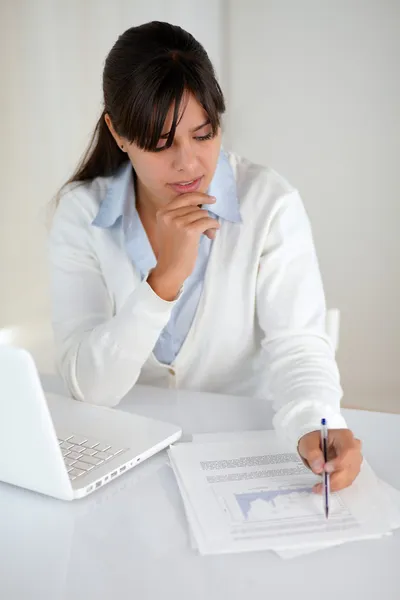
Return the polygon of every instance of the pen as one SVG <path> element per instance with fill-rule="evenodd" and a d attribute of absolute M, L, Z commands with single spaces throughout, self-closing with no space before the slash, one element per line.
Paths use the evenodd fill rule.
<path fill-rule="evenodd" d="M 324 470 L 323 477 L 323 497 L 325 517 L 328 518 L 329 514 L 329 501 L 330 487 L 329 474 Z M 328 429 L 327 422 L 325 418 L 321 419 L 321 446 L 324 457 L 325 464 L 328 460 Z"/>

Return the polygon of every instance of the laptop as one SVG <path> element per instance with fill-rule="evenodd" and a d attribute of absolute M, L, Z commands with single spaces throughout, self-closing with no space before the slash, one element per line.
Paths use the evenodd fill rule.
<path fill-rule="evenodd" d="M 0 481 L 64 500 L 78 499 L 88 495 L 181 438 L 182 432 L 178 426 L 111 408 L 93 405 L 55 394 L 45 396 L 36 366 L 30 353 L 24 349 L 11 346 L 0 346 Z"/>

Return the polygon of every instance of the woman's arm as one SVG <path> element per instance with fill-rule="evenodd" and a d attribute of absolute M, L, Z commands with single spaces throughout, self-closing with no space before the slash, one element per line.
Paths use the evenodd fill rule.
<path fill-rule="evenodd" d="M 161 299 L 144 280 L 131 294 L 118 314 L 113 315 L 112 301 L 108 292 L 92 242 L 91 218 L 75 196 L 68 192 L 62 199 L 54 217 L 49 238 L 49 255 L 51 271 L 51 292 L 52 316 L 58 366 L 70 392 L 75 398 L 96 404 L 115 406 L 136 382 L 142 367 L 151 353 L 162 330 L 168 322 L 175 301 L 171 302 Z"/>
<path fill-rule="evenodd" d="M 340 402 L 342 394 L 339 374 L 332 345 L 325 331 L 326 308 L 323 288 L 309 221 L 300 196 L 296 190 L 281 198 L 266 233 L 265 243 L 259 269 L 257 295 L 257 314 L 264 336 L 262 344 L 266 354 L 268 386 L 271 391 L 275 410 L 274 427 L 294 444 L 306 433 L 319 429 L 322 416 L 327 419 L 330 428 L 346 428 L 346 423 L 340 413 Z"/>

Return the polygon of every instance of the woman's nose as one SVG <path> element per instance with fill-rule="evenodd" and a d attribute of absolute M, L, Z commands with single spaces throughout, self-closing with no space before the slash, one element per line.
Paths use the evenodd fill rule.
<path fill-rule="evenodd" d="M 188 173 L 193 174 L 196 168 L 197 164 L 197 158 L 195 150 L 191 144 L 182 144 L 177 147 L 175 156 L 174 157 L 174 169 Z"/>

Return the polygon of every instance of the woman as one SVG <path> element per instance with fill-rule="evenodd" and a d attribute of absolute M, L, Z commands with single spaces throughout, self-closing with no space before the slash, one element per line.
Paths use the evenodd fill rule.
<path fill-rule="evenodd" d="M 333 349 L 324 331 L 325 299 L 308 219 L 298 191 L 272 169 L 257 165 L 221 148 L 221 117 L 225 110 L 224 97 L 205 49 L 183 29 L 157 21 L 126 30 L 107 56 L 103 75 L 104 109 L 85 157 L 59 199 L 50 234 L 53 320 L 59 368 L 74 398 L 114 407 L 136 382 L 164 386 L 272 398 L 276 411 L 274 426 L 298 447 L 300 455 L 316 474 L 332 470 L 331 489 L 347 487 L 359 472 L 361 461 L 360 442 L 350 433 L 340 412 L 341 387 Z M 327 418 L 330 428 L 330 460 L 324 465 L 319 432 L 321 417 Z"/>

